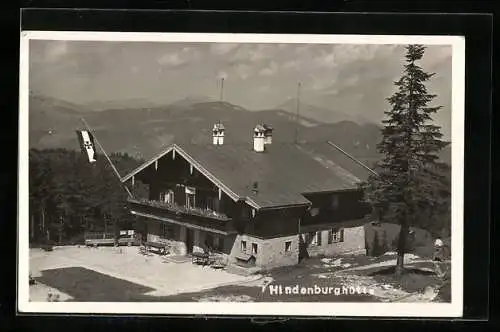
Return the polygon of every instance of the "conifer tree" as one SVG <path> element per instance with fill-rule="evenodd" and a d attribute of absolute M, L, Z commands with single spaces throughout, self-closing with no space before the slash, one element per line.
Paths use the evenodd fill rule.
<path fill-rule="evenodd" d="M 428 93 L 425 84 L 435 73 L 426 73 L 417 63 L 424 55 L 425 47 L 420 45 L 408 45 L 406 49 L 405 62 L 402 77 L 394 83 L 397 91 L 387 99 L 391 107 L 383 121 L 382 138 L 377 147 L 383 158 L 377 165 L 378 176 L 372 175 L 363 186 L 365 199 L 371 206 L 374 216 L 382 221 L 399 223 L 401 227 L 397 247 L 398 256 L 397 260 L 396 273 L 400 274 L 403 269 L 404 256 L 409 227 L 413 225 L 419 226 L 426 225 L 434 211 L 443 211 L 443 205 L 448 204 L 449 186 L 446 177 L 446 165 L 440 162 L 438 154 L 448 143 L 443 141 L 439 126 L 432 124 L 432 115 L 442 107 L 429 105 L 436 96 Z"/>

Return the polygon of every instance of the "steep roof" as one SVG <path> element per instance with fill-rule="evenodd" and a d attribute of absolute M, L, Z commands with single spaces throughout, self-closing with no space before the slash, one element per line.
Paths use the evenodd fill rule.
<path fill-rule="evenodd" d="M 232 192 L 248 201 L 258 208 L 266 208 L 293 205 L 305 205 L 311 203 L 302 195 L 309 193 L 349 190 L 357 188 L 359 182 L 366 179 L 370 172 L 327 143 L 305 144 L 290 144 L 274 143 L 266 146 L 266 152 L 255 152 L 250 145 L 226 145 L 218 146 L 210 144 L 204 145 L 187 144 L 175 145 L 172 148 L 194 160 L 201 166 L 202 173 L 210 174 L 210 178 L 215 178 Z M 155 161 L 151 160 L 122 179 L 123 182 Z M 167 149 L 163 155 L 171 151 Z"/>

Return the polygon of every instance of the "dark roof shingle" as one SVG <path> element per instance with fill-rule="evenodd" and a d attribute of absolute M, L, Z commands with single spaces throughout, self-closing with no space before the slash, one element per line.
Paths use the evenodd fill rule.
<path fill-rule="evenodd" d="M 201 165 L 206 170 L 241 197 L 245 197 L 263 208 L 291 205 L 309 204 L 309 202 L 302 194 L 306 193 L 347 190 L 356 188 L 358 183 L 368 177 L 368 171 L 337 150 L 325 143 L 311 144 L 282 144 L 281 143 L 266 145 L 266 152 L 255 152 L 250 145 L 203 145 L 183 144 L 177 146 Z"/>

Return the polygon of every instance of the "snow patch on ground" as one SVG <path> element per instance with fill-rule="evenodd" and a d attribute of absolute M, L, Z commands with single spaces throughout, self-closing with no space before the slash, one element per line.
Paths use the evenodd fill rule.
<path fill-rule="evenodd" d="M 322 261 L 320 262 L 324 262 L 323 267 L 341 267 L 342 265 L 342 258 L 339 258 L 335 260 L 326 258 L 324 258 L 320 260 Z"/>
<path fill-rule="evenodd" d="M 252 280 L 248 282 L 241 283 L 240 286 L 253 287 L 265 287 L 274 281 L 274 279 L 273 278 L 269 276 L 265 276 L 265 277 L 260 276 L 254 280 Z"/>
<path fill-rule="evenodd" d="M 384 267 L 395 266 L 397 261 L 396 259 L 391 259 L 393 260 L 389 260 L 377 263 L 369 264 L 345 269 L 344 272 L 353 271 L 367 270 L 373 268 Z M 406 257 L 406 254 L 404 260 L 405 264 L 411 264 L 427 262 L 431 262 L 431 260 L 429 259 L 417 259 L 420 257 L 415 255 L 412 257 Z"/>
<path fill-rule="evenodd" d="M 198 299 L 198 302 L 253 302 L 253 298 L 247 295 L 229 295 L 225 296 L 213 295 L 215 296 L 210 296 L 202 297 Z"/>

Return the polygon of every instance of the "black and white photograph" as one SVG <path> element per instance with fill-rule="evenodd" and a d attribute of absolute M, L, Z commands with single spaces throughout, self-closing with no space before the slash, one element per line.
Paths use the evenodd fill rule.
<path fill-rule="evenodd" d="M 465 39 L 452 36 L 314 35 L 64 32 L 23 31 L 21 35 L 19 155 L 19 235 L 18 304 L 21 312 L 197 314 L 234 315 L 377 316 L 459 317 L 462 313 L 463 183 L 463 156 Z"/>

